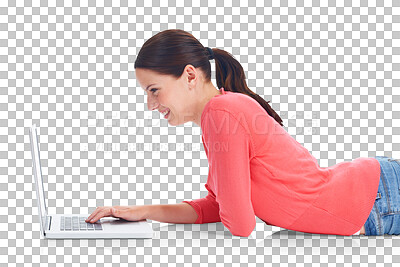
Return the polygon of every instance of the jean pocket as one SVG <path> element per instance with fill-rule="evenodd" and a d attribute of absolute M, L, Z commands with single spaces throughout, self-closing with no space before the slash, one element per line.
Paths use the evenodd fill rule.
<path fill-rule="evenodd" d="M 376 198 L 374 202 L 374 206 L 377 208 L 377 212 L 381 214 L 389 212 L 388 211 L 388 209 L 387 204 L 382 197 L 382 193 L 380 192 L 378 192 Z"/>

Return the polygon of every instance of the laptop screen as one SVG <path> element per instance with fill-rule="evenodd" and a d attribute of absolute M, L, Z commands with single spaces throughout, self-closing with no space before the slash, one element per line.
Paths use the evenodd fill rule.
<path fill-rule="evenodd" d="M 42 176 L 39 151 L 38 137 L 35 123 L 30 129 L 30 136 L 31 150 L 33 167 L 34 181 L 36 190 L 36 194 L 38 203 L 38 211 L 41 229 L 41 234 L 43 235 L 46 228 L 47 208 L 45 200 L 45 195 Z"/>

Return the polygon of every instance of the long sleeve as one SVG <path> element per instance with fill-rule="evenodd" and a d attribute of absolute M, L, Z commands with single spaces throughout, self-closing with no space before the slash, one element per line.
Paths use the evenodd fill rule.
<path fill-rule="evenodd" d="M 215 196 L 210 190 L 208 194 L 205 198 L 203 198 L 190 201 L 182 201 L 192 206 L 195 210 L 198 215 L 198 217 L 195 223 L 196 224 L 212 223 L 221 221 L 219 214 L 219 206 L 215 199 Z M 204 186 L 208 189 L 207 185 Z"/>
<path fill-rule="evenodd" d="M 206 120 L 204 125 L 206 137 L 205 138 L 210 168 L 210 174 L 208 184 L 213 188 L 215 195 L 215 199 L 219 206 L 219 213 L 221 221 L 228 230 L 235 236 L 249 236 L 253 230 L 256 224 L 255 214 L 251 200 L 251 188 L 250 169 L 251 147 L 252 145 L 250 136 L 240 122 L 229 112 L 222 110 L 213 110 L 212 115 Z"/>

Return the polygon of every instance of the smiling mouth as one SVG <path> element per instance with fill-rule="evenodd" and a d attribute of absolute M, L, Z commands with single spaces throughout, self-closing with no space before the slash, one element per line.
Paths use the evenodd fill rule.
<path fill-rule="evenodd" d="M 170 114 L 170 110 L 168 110 L 168 111 L 164 116 L 165 120 L 166 119 L 168 118 Z"/>
<path fill-rule="evenodd" d="M 165 115 L 169 112 L 167 111 L 171 111 L 167 108 L 165 111 L 159 113 L 163 113 L 161 114 Z"/>

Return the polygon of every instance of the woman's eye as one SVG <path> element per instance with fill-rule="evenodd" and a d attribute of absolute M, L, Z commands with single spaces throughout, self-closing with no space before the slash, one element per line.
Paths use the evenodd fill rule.
<path fill-rule="evenodd" d="M 154 93 L 154 92 L 158 90 L 156 89 L 151 89 L 150 91 Z"/>

